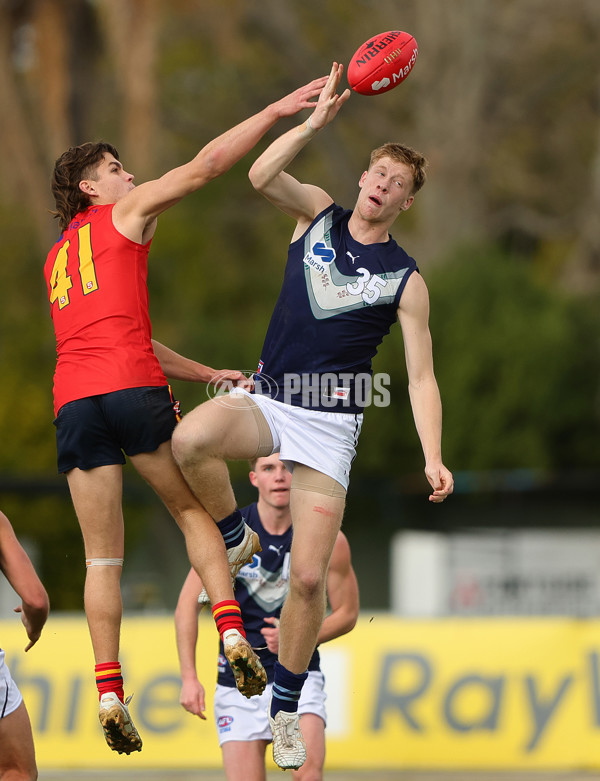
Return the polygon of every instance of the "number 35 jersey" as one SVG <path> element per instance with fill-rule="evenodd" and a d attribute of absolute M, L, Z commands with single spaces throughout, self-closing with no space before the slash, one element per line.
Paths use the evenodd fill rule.
<path fill-rule="evenodd" d="M 317 216 L 304 235 L 290 244 L 283 284 L 267 331 L 257 374 L 255 391 L 292 405 L 333 412 L 358 413 L 369 403 L 364 381 L 370 386 L 373 359 L 382 340 L 397 319 L 397 310 L 402 293 L 411 274 L 418 270 L 415 262 L 391 237 L 385 243 L 361 244 L 352 238 L 347 224 L 352 212 L 333 204 Z"/>
<path fill-rule="evenodd" d="M 117 231 L 112 222 L 113 204 L 90 207 L 76 216 L 48 254 L 44 269 L 57 345 L 57 362 L 54 378 L 54 407 L 56 415 L 64 404 L 77 399 L 134 387 L 167 385 L 167 381 L 152 348 L 147 281 L 147 260 L 151 242 L 141 245 L 128 239 Z"/>

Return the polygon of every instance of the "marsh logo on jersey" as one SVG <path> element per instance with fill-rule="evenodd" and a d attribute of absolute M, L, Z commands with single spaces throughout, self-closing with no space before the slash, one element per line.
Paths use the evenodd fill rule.
<path fill-rule="evenodd" d="M 398 290 L 408 269 L 404 268 L 393 271 L 381 271 L 377 273 L 362 266 L 356 269 L 356 273 L 348 274 L 342 272 L 335 261 L 337 252 L 332 246 L 331 230 L 333 221 L 333 214 L 329 213 L 312 226 L 304 242 L 304 270 L 308 296 L 313 316 L 319 320 L 329 318 L 342 313 L 360 309 L 366 306 L 393 304 Z M 353 263 L 359 256 L 351 256 Z"/>
<path fill-rule="evenodd" d="M 327 246 L 323 241 L 319 241 L 314 244 L 306 254 L 303 260 L 305 264 L 319 272 L 323 273 L 325 270 L 325 266 L 335 260 L 336 254 L 335 250 L 331 247 Z"/>
<path fill-rule="evenodd" d="M 260 569 L 261 567 L 261 558 L 256 554 L 254 554 L 252 560 L 243 566 L 238 573 L 237 577 L 243 579 L 255 579 L 261 577 Z"/>

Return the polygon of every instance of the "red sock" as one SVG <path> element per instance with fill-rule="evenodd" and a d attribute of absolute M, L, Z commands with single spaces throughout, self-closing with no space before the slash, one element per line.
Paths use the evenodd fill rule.
<path fill-rule="evenodd" d="M 219 633 L 222 640 L 224 632 L 230 629 L 237 629 L 244 637 L 246 636 L 243 625 L 240 606 L 238 602 L 234 600 L 227 600 L 214 605 L 212 609 L 212 613 Z"/>
<path fill-rule="evenodd" d="M 95 666 L 96 683 L 100 698 L 103 693 L 112 692 L 116 693 L 120 700 L 124 702 L 124 697 L 123 680 L 121 672 L 121 666 L 119 661 L 97 664 Z"/>

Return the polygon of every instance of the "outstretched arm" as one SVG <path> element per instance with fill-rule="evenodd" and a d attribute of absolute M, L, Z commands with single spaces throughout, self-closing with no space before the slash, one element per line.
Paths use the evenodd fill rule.
<path fill-rule="evenodd" d="M 4 574 L 13 588 L 22 600 L 21 604 L 15 608 L 15 612 L 21 613 L 21 619 L 30 641 L 25 648 L 26 652 L 37 642 L 47 619 L 49 611 L 49 602 L 48 595 L 36 572 L 30 559 L 18 540 L 8 518 L 0 511 L 0 569 Z"/>
<path fill-rule="evenodd" d="M 200 609 L 198 597 L 202 589 L 202 582 L 192 567 L 181 590 L 175 612 L 176 641 L 179 658 L 182 687 L 180 695 L 180 703 L 189 712 L 205 720 L 205 690 L 198 678 L 196 668 L 196 649 L 198 633 L 198 616 Z"/>
<path fill-rule="evenodd" d="M 345 535 L 340 530 L 335 542 L 329 566 L 327 577 L 327 594 L 331 612 L 325 617 L 318 636 L 318 644 L 323 643 L 347 633 L 355 626 L 359 612 L 359 592 L 357 579 L 351 563 L 351 553 L 349 544 Z"/>
<path fill-rule="evenodd" d="M 193 160 L 168 172 L 158 179 L 139 185 L 118 201 L 113 210 L 113 222 L 119 231 L 133 240 L 148 240 L 147 230 L 157 216 L 187 195 L 201 188 L 210 181 L 224 173 L 249 152 L 270 128 L 281 118 L 291 116 L 303 109 L 313 107 L 311 99 L 318 96 L 328 77 L 321 77 L 298 89 L 227 131 L 204 146 Z"/>
<path fill-rule="evenodd" d="M 276 139 L 255 162 L 249 171 L 249 177 L 255 189 L 275 205 L 298 222 L 296 234 L 300 235 L 316 215 L 332 202 L 330 196 L 318 187 L 298 182 L 294 177 L 285 172 L 286 168 L 317 132 L 333 120 L 342 106 L 350 96 L 350 91 L 346 90 L 341 96 L 336 93 L 343 70 L 343 65 L 334 62 L 327 82 L 321 91 L 312 115 L 306 121 Z"/>
<path fill-rule="evenodd" d="M 409 382 L 409 393 L 413 415 L 425 458 L 425 474 L 434 491 L 429 498 L 434 503 L 442 502 L 453 490 L 453 476 L 443 464 L 441 454 L 442 408 L 438 385 L 434 375 L 431 337 L 428 323 L 429 317 L 429 301 L 428 292 L 424 281 L 420 274 L 413 272 L 410 277 L 400 300 L 398 311 L 398 318 L 402 329 Z"/>
<path fill-rule="evenodd" d="M 238 385 L 250 389 L 253 383 L 240 370 L 217 370 L 185 357 L 153 339 L 152 343 L 155 354 L 165 375 L 170 379 L 213 384 L 217 387 L 226 383 L 229 387 Z"/>

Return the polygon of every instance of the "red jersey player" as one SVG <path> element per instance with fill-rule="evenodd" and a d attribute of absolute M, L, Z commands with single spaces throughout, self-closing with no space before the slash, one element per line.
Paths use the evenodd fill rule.
<path fill-rule="evenodd" d="M 146 280 L 148 251 L 156 228 L 158 215 L 224 172 L 248 152 L 278 120 L 312 106 L 311 99 L 318 95 L 327 78 L 318 79 L 282 98 L 205 145 L 194 159 L 157 179 L 135 187 L 132 174 L 125 171 L 115 147 L 105 143 L 88 143 L 68 149 L 56 162 L 51 184 L 62 234 L 50 252 L 44 269 L 56 337 L 58 358 L 54 382 L 55 420 L 59 471 L 65 473 L 83 537 L 87 565 L 84 602 L 96 664 L 96 678 L 100 700 L 100 719 L 109 748 L 123 754 L 141 750 L 142 742 L 129 714 L 119 660 L 119 638 L 122 613 L 120 578 L 123 563 L 122 466 L 125 454 L 162 500 L 184 533 L 189 559 L 205 585 L 238 688 L 247 696 L 262 692 L 267 679 L 263 667 L 244 636 L 239 604 L 233 599 L 232 578 L 258 547 L 257 536 L 243 524 L 222 533 L 194 496 L 172 458 L 170 439 L 178 417 L 166 378 L 208 382 L 216 372 L 183 357 L 151 339 Z M 245 379 L 238 371 L 218 375 L 236 382 Z"/>

